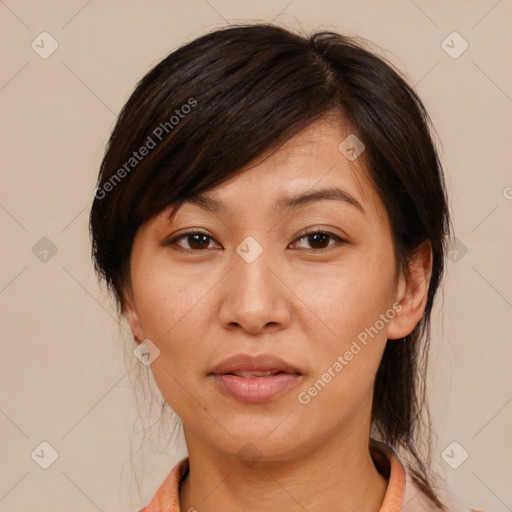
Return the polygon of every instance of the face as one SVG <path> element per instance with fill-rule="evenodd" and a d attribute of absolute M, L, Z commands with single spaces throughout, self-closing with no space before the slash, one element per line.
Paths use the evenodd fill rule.
<path fill-rule="evenodd" d="M 137 339 L 148 339 L 161 351 L 150 367 L 164 398 L 182 420 L 187 439 L 227 454 L 236 454 L 250 442 L 265 458 L 284 459 L 315 448 L 327 439 L 348 439 L 369 429 L 373 383 L 387 339 L 408 334 L 415 322 L 402 302 L 407 288 L 397 276 L 390 226 L 384 206 L 361 168 L 361 158 L 352 163 L 337 148 L 347 135 L 337 126 L 324 120 L 312 124 L 278 149 L 250 164 L 243 172 L 220 186 L 205 193 L 202 202 L 185 203 L 172 219 L 166 210 L 140 228 L 135 237 L 131 258 L 131 289 L 127 296 L 126 316 Z M 328 194 L 292 202 L 294 198 L 330 189 Z"/>

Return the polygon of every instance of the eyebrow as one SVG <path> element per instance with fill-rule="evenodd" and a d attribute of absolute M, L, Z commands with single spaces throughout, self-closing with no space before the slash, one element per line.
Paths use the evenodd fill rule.
<path fill-rule="evenodd" d="M 331 187 L 329 188 L 319 189 L 306 192 L 293 196 L 279 199 L 276 203 L 275 208 L 276 212 L 283 213 L 322 200 L 337 200 L 348 204 L 358 209 L 364 214 L 365 211 L 360 202 L 347 192 L 337 187 Z M 203 194 L 196 194 L 185 201 L 194 204 L 205 210 L 217 213 L 225 213 L 229 210 L 223 202 L 209 197 Z"/>

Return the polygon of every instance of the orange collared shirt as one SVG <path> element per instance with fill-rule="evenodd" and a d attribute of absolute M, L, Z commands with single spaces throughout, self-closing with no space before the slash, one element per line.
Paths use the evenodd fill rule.
<path fill-rule="evenodd" d="M 382 443 L 372 439 L 370 443 L 370 453 L 379 472 L 388 479 L 388 484 L 384 499 L 379 512 L 435 512 L 439 510 L 431 505 L 417 488 L 394 451 L 389 447 Z M 187 474 L 189 469 L 189 459 L 186 457 L 175 465 L 158 489 L 149 504 L 138 512 L 180 512 L 179 501 L 179 491 L 181 482 Z M 464 509 L 468 512 L 484 512 L 473 509 Z"/>

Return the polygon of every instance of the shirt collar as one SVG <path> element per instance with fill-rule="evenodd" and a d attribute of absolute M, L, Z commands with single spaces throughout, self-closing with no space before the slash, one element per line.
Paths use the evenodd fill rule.
<path fill-rule="evenodd" d="M 383 443 L 370 439 L 370 453 L 378 470 L 388 481 L 386 493 L 379 512 L 398 512 L 402 509 L 406 484 L 406 474 L 403 466 L 395 452 Z M 175 465 L 158 489 L 149 504 L 138 512 L 180 512 L 179 503 L 179 489 L 182 481 L 189 471 L 189 460 L 186 456 Z"/>

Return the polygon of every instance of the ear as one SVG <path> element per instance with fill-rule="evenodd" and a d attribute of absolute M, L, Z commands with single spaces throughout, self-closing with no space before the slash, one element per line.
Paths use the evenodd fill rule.
<path fill-rule="evenodd" d="M 423 315 L 428 296 L 428 292 L 432 267 L 432 251 L 430 241 L 425 241 L 417 250 L 409 262 L 409 271 L 407 275 L 402 274 L 399 279 L 396 296 L 396 314 L 389 324 L 387 336 L 388 339 L 400 339 L 410 334 L 420 320 Z"/>
<path fill-rule="evenodd" d="M 137 311 L 134 298 L 132 293 L 129 291 L 124 295 L 123 306 L 123 312 L 126 318 L 132 332 L 133 337 L 135 342 L 139 344 L 143 342 L 144 338 L 143 332 L 140 321 L 139 315 Z"/>

